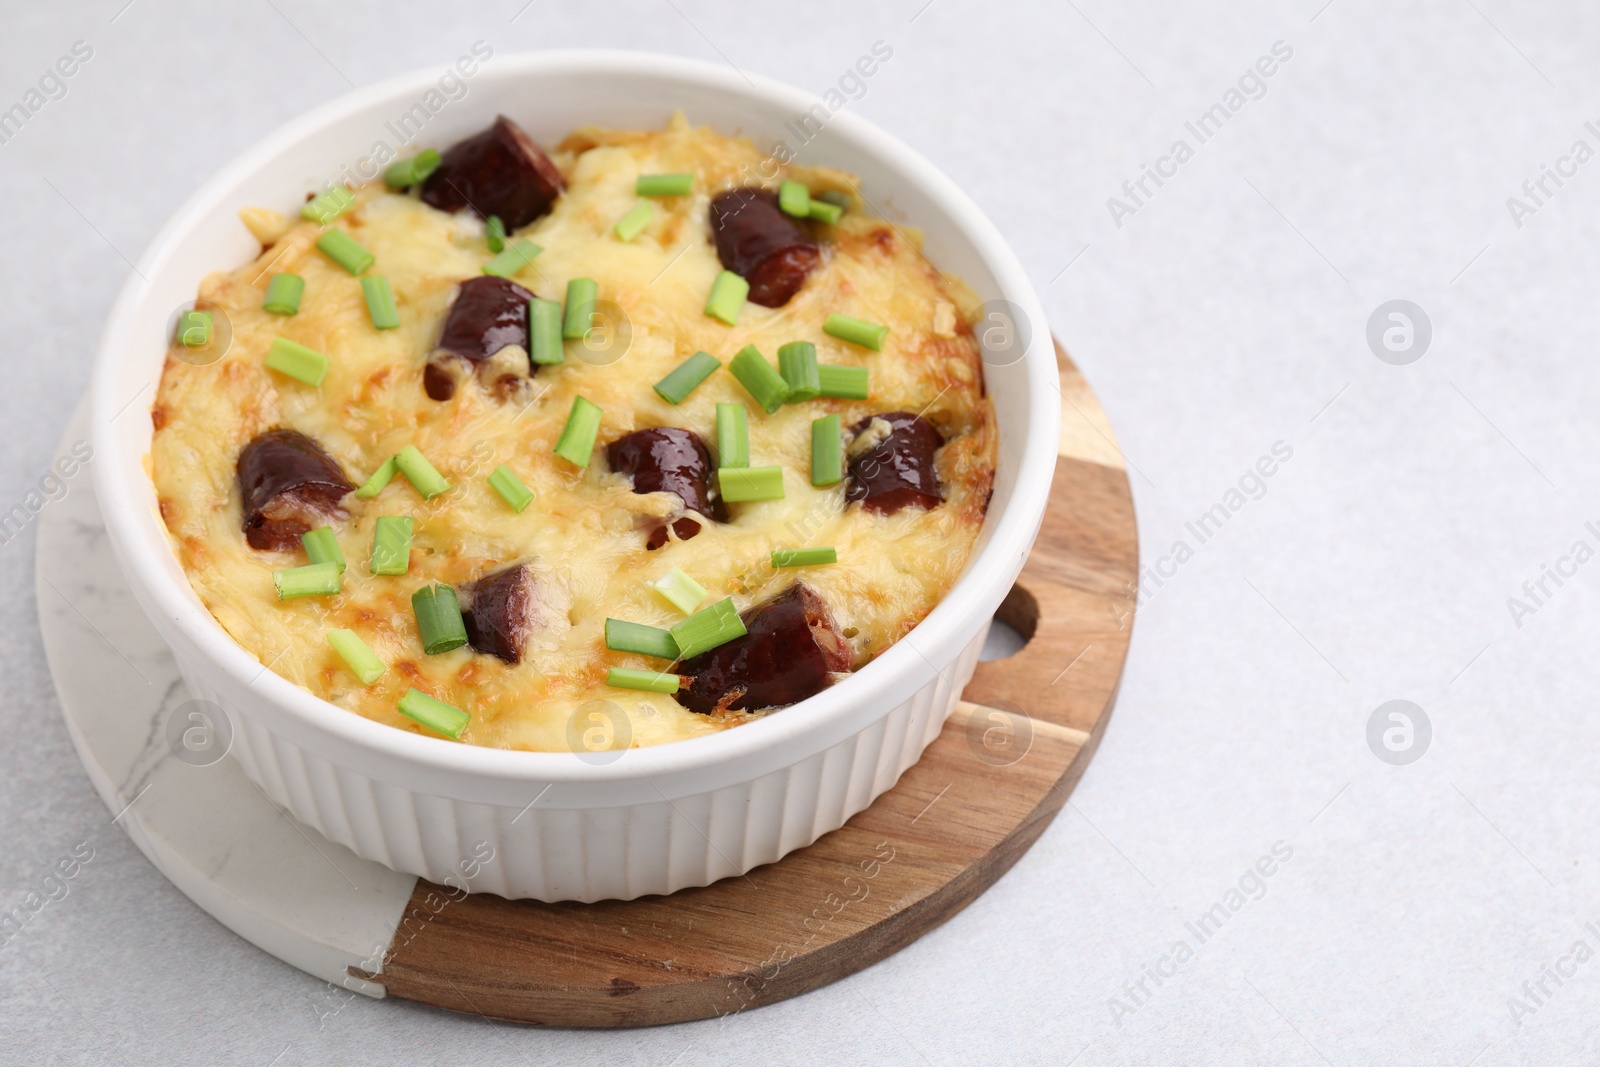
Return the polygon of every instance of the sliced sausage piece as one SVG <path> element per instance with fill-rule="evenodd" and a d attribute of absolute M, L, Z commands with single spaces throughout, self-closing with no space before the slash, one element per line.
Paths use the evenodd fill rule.
<path fill-rule="evenodd" d="M 448 401 L 455 395 L 463 369 L 458 358 L 451 356 L 436 356 L 425 365 L 423 379 L 425 393 L 433 400 L 440 402 Z"/>
<path fill-rule="evenodd" d="M 685 541 L 694 537 L 701 531 L 701 522 L 694 517 L 685 515 L 668 523 L 663 523 L 653 528 L 647 537 L 645 546 L 648 551 L 655 551 L 665 546 L 669 541 L 669 526 L 672 533 L 675 533 L 680 541 Z"/>
<path fill-rule="evenodd" d="M 462 281 L 444 323 L 435 352 L 424 370 L 424 389 L 429 397 L 437 401 L 450 400 L 468 368 L 461 365 L 462 360 L 473 368 L 510 346 L 519 346 L 525 354 L 529 347 L 527 309 L 533 293 L 508 279 L 486 275 Z"/>
<path fill-rule="evenodd" d="M 490 357 L 503 348 L 514 344 L 528 350 L 528 305 L 534 294 L 510 280 L 490 275 L 482 275 L 462 282 L 444 322 L 437 348 L 476 363 Z"/>
<path fill-rule="evenodd" d="M 264 432 L 243 447 L 237 460 L 236 473 L 241 495 L 243 518 L 242 527 L 248 543 L 255 549 L 280 551 L 296 548 L 300 535 L 331 520 L 342 519 L 346 515 L 339 501 L 355 488 L 336 461 L 312 439 L 295 430 L 282 428 Z"/>
<path fill-rule="evenodd" d="M 722 266 L 746 279 L 750 286 L 748 300 L 766 307 L 781 307 L 791 299 L 821 260 L 820 247 L 794 219 L 779 210 L 776 193 L 760 187 L 743 187 L 718 194 L 710 203 L 710 226 Z"/>
<path fill-rule="evenodd" d="M 690 711 L 707 713 L 727 708 L 749 710 L 790 705 L 813 695 L 831 683 L 830 674 L 849 671 L 851 658 L 848 646 L 818 593 L 798 582 L 776 598 L 741 614 L 748 634 L 679 664 L 675 670 L 689 681 L 675 696 Z"/>
<path fill-rule="evenodd" d="M 510 664 L 518 664 L 521 660 L 535 613 L 536 583 L 530 568 L 519 563 L 488 574 L 459 588 L 458 593 L 469 644 L 476 651 L 496 657 Z"/>
<path fill-rule="evenodd" d="M 933 424 L 920 416 L 901 411 L 875 415 L 861 421 L 851 429 L 857 441 L 852 446 L 846 500 L 861 502 L 864 510 L 891 515 L 907 506 L 936 507 L 943 499 L 935 465 L 935 453 L 945 442 Z"/>
<path fill-rule="evenodd" d="M 538 144 L 508 118 L 500 115 L 486 131 L 456 144 L 444 152 L 439 165 L 422 185 L 421 200 L 440 210 L 453 213 L 467 207 L 481 217 L 499 216 L 508 231 L 517 230 L 545 214 L 564 188 L 563 177 Z"/>
<path fill-rule="evenodd" d="M 606 457 L 612 470 L 631 476 L 635 493 L 672 492 L 681 498 L 686 509 L 719 522 L 729 521 L 725 503 L 711 494 L 711 461 L 708 447 L 697 434 L 683 428 L 663 427 L 636 431 L 609 443 Z M 684 541 L 700 532 L 700 523 L 687 516 L 671 522 L 672 530 Z M 653 529 L 645 546 L 652 551 L 667 543 L 667 523 Z"/>

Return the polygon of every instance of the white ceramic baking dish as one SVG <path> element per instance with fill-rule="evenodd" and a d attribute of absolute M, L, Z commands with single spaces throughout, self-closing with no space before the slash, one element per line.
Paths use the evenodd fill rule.
<path fill-rule="evenodd" d="M 233 725 L 232 753 L 266 794 L 299 820 L 364 857 L 441 882 L 490 844 L 496 857 L 473 878 L 472 890 L 552 901 L 627 898 L 705 884 L 771 862 L 836 828 L 892 786 L 937 734 L 972 671 L 994 611 L 1014 581 L 1038 531 L 1057 455 L 1059 390 L 1052 344 L 1036 295 L 1010 250 L 976 206 L 941 172 L 881 129 L 799 90 L 714 65 L 648 54 L 583 51 L 494 56 L 461 66 L 443 93 L 440 70 L 423 71 L 347 95 L 284 127 L 223 168 L 184 204 L 150 244 L 113 308 L 100 345 L 92 385 L 95 485 L 112 544 L 135 595 L 171 648 L 193 695 L 224 707 Z M 546 144 L 582 124 L 656 129 L 679 107 L 695 122 L 750 136 L 765 149 L 784 142 L 802 162 L 835 165 L 860 175 L 865 199 L 925 233 L 927 256 L 991 301 L 1004 301 L 1032 333 L 1023 357 L 987 360 L 986 376 L 1001 428 L 999 467 L 987 523 L 968 566 L 947 597 L 908 636 L 852 677 L 791 708 L 711 737 L 620 752 L 609 763 L 571 753 L 525 753 L 474 747 L 392 729 L 331 705 L 273 673 L 229 637 L 192 592 L 169 544 L 145 465 L 152 434 L 150 414 L 174 310 L 192 298 L 203 275 L 247 262 L 259 249 L 236 215 L 246 205 L 294 210 L 307 192 L 346 175 L 370 176 L 376 142 L 392 145 L 419 103 L 428 117 L 412 146 L 446 147 L 504 112 Z"/>

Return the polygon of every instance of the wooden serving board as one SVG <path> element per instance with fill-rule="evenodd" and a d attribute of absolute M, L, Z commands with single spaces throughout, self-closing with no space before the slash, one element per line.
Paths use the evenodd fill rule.
<path fill-rule="evenodd" d="M 390 995 L 491 1018 L 550 1025 L 608 1027 L 652 1025 L 724 1015 L 807 992 L 866 967 L 907 945 L 966 906 L 1015 863 L 1056 815 L 1086 768 L 1109 717 L 1131 635 L 1137 578 L 1137 534 L 1127 474 L 1105 416 L 1083 378 L 1058 345 L 1063 403 L 1061 446 L 1050 501 L 1036 546 L 997 616 L 1029 640 L 1021 651 L 1003 660 L 980 663 L 959 707 L 923 756 L 890 791 L 835 832 L 778 862 L 706 887 L 622 902 L 548 904 L 475 894 L 453 903 L 450 890 L 418 880 L 379 974 L 350 967 L 351 976 L 383 986 Z"/>

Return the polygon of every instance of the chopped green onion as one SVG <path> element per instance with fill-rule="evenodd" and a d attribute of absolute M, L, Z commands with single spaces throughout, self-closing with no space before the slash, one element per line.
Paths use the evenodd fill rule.
<path fill-rule="evenodd" d="M 743 277 L 731 271 L 724 270 L 717 275 L 709 294 L 704 313 L 731 326 L 737 324 L 742 309 L 748 296 L 749 284 Z"/>
<path fill-rule="evenodd" d="M 670 632 L 660 628 L 607 617 L 605 624 L 605 638 L 607 650 L 636 653 L 671 660 L 679 658 L 679 650 Z"/>
<path fill-rule="evenodd" d="M 782 550 L 773 550 L 771 554 L 771 567 L 778 568 L 801 567 L 837 563 L 836 549 L 832 547 L 817 547 L 804 549 Z"/>
<path fill-rule="evenodd" d="M 747 414 L 744 404 L 719 402 L 716 406 L 715 422 L 717 453 L 717 466 L 721 468 L 743 468 L 749 466 Z"/>
<path fill-rule="evenodd" d="M 202 347 L 210 342 L 214 317 L 209 312 L 197 310 L 186 310 L 179 315 L 176 330 L 177 339 L 186 347 Z"/>
<path fill-rule="evenodd" d="M 789 387 L 783 376 L 779 374 L 753 344 L 742 349 L 734 356 L 729 365 L 729 370 L 744 386 L 760 406 L 769 414 L 774 412 L 785 402 Z"/>
<path fill-rule="evenodd" d="M 302 533 L 300 540 L 311 563 L 332 562 L 341 573 L 346 569 L 346 563 L 334 532 L 329 525 Z"/>
<path fill-rule="evenodd" d="M 354 194 L 343 185 L 335 185 L 304 204 L 300 211 L 301 217 L 325 225 L 330 223 L 354 203 L 355 199 Z"/>
<path fill-rule="evenodd" d="M 395 457 L 395 462 L 400 473 L 404 474 L 414 487 L 426 501 L 452 488 L 450 484 L 414 445 L 406 445 Z"/>
<path fill-rule="evenodd" d="M 831 312 L 825 319 L 823 329 L 826 334 L 857 345 L 877 351 L 881 350 L 882 341 L 889 332 L 890 328 L 863 320 Z"/>
<path fill-rule="evenodd" d="M 393 576 L 406 574 L 408 570 L 414 520 L 408 516 L 379 516 L 376 520 L 370 559 L 371 574 Z"/>
<path fill-rule="evenodd" d="M 331 259 L 353 275 L 359 275 L 374 264 L 376 257 L 342 230 L 329 230 L 321 235 L 316 242 L 316 247 Z"/>
<path fill-rule="evenodd" d="M 590 461 L 602 415 L 602 408 L 582 396 L 575 397 L 567 419 L 554 450 L 555 454 L 564 458 L 579 468 L 586 468 Z"/>
<path fill-rule="evenodd" d="M 436 169 L 441 160 L 440 152 L 432 149 L 425 149 L 413 156 L 393 163 L 386 169 L 384 177 L 386 185 L 391 189 L 404 189 L 422 182 Z"/>
<path fill-rule="evenodd" d="M 386 672 L 386 666 L 354 631 L 335 628 L 328 631 L 326 636 L 329 644 L 364 685 L 370 685 Z"/>
<path fill-rule="evenodd" d="M 283 272 L 273 276 L 269 282 L 262 309 L 270 313 L 282 315 L 294 315 L 298 312 L 304 288 L 304 279 L 295 273 Z"/>
<path fill-rule="evenodd" d="M 821 391 L 815 345 L 810 342 L 798 341 L 781 346 L 778 351 L 780 372 L 789 387 L 784 402 L 790 404 L 811 400 L 820 395 Z"/>
<path fill-rule="evenodd" d="M 295 568 L 273 571 L 273 577 L 276 594 L 280 601 L 303 596 L 332 595 L 340 592 L 341 584 L 339 567 L 333 562 L 311 564 Z"/>
<path fill-rule="evenodd" d="M 588 278 L 574 278 L 569 281 L 566 290 L 565 313 L 562 335 L 565 339 L 584 340 L 592 326 L 593 311 L 597 295 L 597 282 Z"/>
<path fill-rule="evenodd" d="M 756 468 L 719 468 L 718 473 L 718 484 L 722 498 L 728 502 L 747 502 L 784 499 L 784 492 L 781 466 L 768 466 Z"/>
<path fill-rule="evenodd" d="M 424 652 L 429 655 L 440 654 L 465 645 L 467 638 L 456 592 L 453 587 L 445 584 L 419 587 L 412 595 L 412 604 Z"/>
<path fill-rule="evenodd" d="M 542 247 L 527 239 L 521 239 L 510 244 L 502 251 L 483 264 L 482 273 L 504 278 L 509 278 L 524 269 L 542 251 Z"/>
<path fill-rule="evenodd" d="M 499 216 L 490 215 L 486 224 L 486 242 L 488 250 L 492 253 L 498 253 L 504 250 L 505 246 L 507 233 L 503 222 Z"/>
<path fill-rule="evenodd" d="M 707 591 L 697 582 L 679 567 L 675 566 L 652 585 L 659 594 L 680 611 L 687 615 L 692 613 L 706 597 Z"/>
<path fill-rule="evenodd" d="M 692 391 L 721 366 L 721 362 L 706 352 L 700 350 L 677 367 L 654 386 L 655 391 L 665 400 L 675 405 L 680 404 Z"/>
<path fill-rule="evenodd" d="M 847 209 L 850 205 L 850 197 L 842 191 L 834 190 L 826 190 L 813 198 L 813 203 L 821 202 Z"/>
<path fill-rule="evenodd" d="M 398 471 L 395 457 L 391 456 L 383 462 L 375 472 L 355 492 L 355 496 L 362 499 L 370 499 L 377 496 L 389 483 Z"/>
<path fill-rule="evenodd" d="M 780 210 L 789 215 L 802 218 L 807 217 L 811 200 L 808 187 L 802 183 L 794 181 L 785 181 L 780 184 L 778 198 Z"/>
<path fill-rule="evenodd" d="M 607 677 L 607 686 L 667 694 L 673 694 L 678 692 L 681 682 L 680 677 L 675 674 L 623 668 L 610 668 Z"/>
<path fill-rule="evenodd" d="M 264 364 L 269 368 L 313 387 L 319 387 L 327 372 L 330 362 L 327 356 L 285 338 L 275 337 Z"/>
<path fill-rule="evenodd" d="M 843 454 L 841 434 L 841 417 L 837 413 L 813 420 L 811 446 L 811 482 L 813 486 L 822 487 L 836 484 L 843 479 Z"/>
<path fill-rule="evenodd" d="M 819 199 L 812 199 L 808 206 L 807 217 L 831 225 L 836 225 L 840 220 L 844 210 L 842 206 Z"/>
<path fill-rule="evenodd" d="M 490 486 L 516 513 L 521 513 L 535 498 L 535 494 L 506 466 L 502 464 L 496 468 L 487 479 Z"/>
<path fill-rule="evenodd" d="M 688 659 L 745 635 L 747 631 L 730 596 L 694 614 L 674 625 L 669 631 L 679 647 L 681 659 Z"/>
<path fill-rule="evenodd" d="M 364 276 L 360 280 L 370 319 L 376 329 L 389 329 L 399 327 L 400 321 L 390 284 L 385 276 Z"/>
<path fill-rule="evenodd" d="M 818 368 L 821 397 L 864 400 L 869 396 L 868 368 L 859 367 L 821 364 Z"/>
<path fill-rule="evenodd" d="M 635 191 L 637 196 L 654 196 L 658 197 L 687 195 L 692 191 L 693 175 L 689 173 L 674 173 L 670 174 L 641 175 L 637 178 Z"/>
<path fill-rule="evenodd" d="M 614 232 L 619 239 L 625 242 L 630 242 L 649 225 L 654 216 L 654 208 L 647 202 L 640 202 L 614 225 Z"/>
<path fill-rule="evenodd" d="M 411 687 L 398 703 L 397 709 L 401 714 L 424 726 L 453 740 L 458 740 L 471 718 L 469 714 Z"/>
<path fill-rule="evenodd" d="M 553 365 L 561 363 L 564 357 L 562 334 L 561 307 L 559 302 L 534 297 L 529 303 L 529 330 L 531 347 L 530 358 L 533 363 L 539 365 Z"/>

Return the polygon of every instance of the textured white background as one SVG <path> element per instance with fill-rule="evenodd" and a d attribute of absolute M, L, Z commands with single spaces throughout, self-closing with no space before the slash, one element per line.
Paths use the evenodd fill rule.
<path fill-rule="evenodd" d="M 1564 953 L 1599 914 L 1595 698 L 1600 565 L 1584 568 L 1519 629 L 1505 601 L 1600 519 L 1595 339 L 1600 327 L 1600 161 L 1589 164 L 1519 229 L 1505 200 L 1565 152 L 1600 113 L 1600 21 L 1579 6 L 1486 0 L 1333 0 L 1016 4 L 955 0 L 765 5 L 685 0 L 583 5 L 515 0 L 446 14 L 446 4 L 273 2 L 28 5 L 6 0 L 0 37 L 0 107 L 8 106 L 80 38 L 95 56 L 0 154 L 1 511 L 34 485 L 86 380 L 98 328 L 128 265 L 166 216 L 221 162 L 308 107 L 395 73 L 445 64 L 481 37 L 498 51 L 596 45 L 663 50 L 737 65 L 821 93 L 878 39 L 895 53 L 852 109 L 894 131 L 963 184 L 1012 242 L 1063 338 L 1099 393 L 1130 459 L 1146 562 L 1154 562 L 1278 440 L 1294 458 L 1142 607 L 1117 715 L 1071 806 L 1015 869 L 967 911 L 895 957 L 820 992 L 724 1021 L 610 1034 L 519 1029 L 394 1002 L 332 1001 L 326 987 L 242 942 L 176 893 L 109 823 L 68 745 L 34 626 L 31 529 L 0 549 L 0 911 L 13 907 L 80 840 L 97 858 L 0 953 L 0 1060 L 9 1063 L 966 1063 L 1577 1064 L 1595 1060 L 1600 962 L 1589 962 L 1519 1025 L 1506 1001 Z M 1280 39 L 1295 55 L 1149 204 L 1114 227 L 1105 202 Z M 1119 1021 L 1108 1003 L 1280 839 L 1294 856 L 1191 962 Z M 1417 301 L 1433 320 L 1433 347 L 1411 367 L 1381 364 L 1363 337 L 1372 309 L 1392 297 Z M 1417 701 L 1433 720 L 1434 742 L 1420 763 L 1391 768 L 1366 748 L 1366 718 L 1393 697 Z"/>

